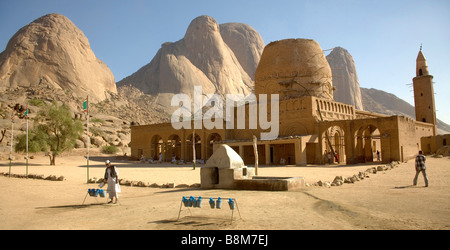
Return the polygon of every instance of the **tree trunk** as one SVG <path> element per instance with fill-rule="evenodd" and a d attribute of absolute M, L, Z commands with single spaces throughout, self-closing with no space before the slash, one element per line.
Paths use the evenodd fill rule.
<path fill-rule="evenodd" d="M 50 165 L 52 166 L 56 166 L 55 160 L 56 156 L 54 154 L 53 156 L 50 160 Z"/>
<path fill-rule="evenodd" d="M 49 156 L 50 164 L 51 166 L 55 166 L 56 164 L 55 163 L 55 159 L 56 155 L 51 153 L 49 153 L 48 156 Z"/>

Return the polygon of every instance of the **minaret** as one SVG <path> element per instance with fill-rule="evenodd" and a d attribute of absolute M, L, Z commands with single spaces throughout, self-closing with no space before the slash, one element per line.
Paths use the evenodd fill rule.
<path fill-rule="evenodd" d="M 421 46 L 416 62 L 416 77 L 413 78 L 414 97 L 415 103 L 415 108 L 416 120 L 421 122 L 430 123 L 434 125 L 433 131 L 433 135 L 437 135 L 437 124 L 435 102 L 434 95 L 433 80 L 433 76 L 429 74 L 429 72 L 426 60 L 422 52 L 422 46 Z"/>

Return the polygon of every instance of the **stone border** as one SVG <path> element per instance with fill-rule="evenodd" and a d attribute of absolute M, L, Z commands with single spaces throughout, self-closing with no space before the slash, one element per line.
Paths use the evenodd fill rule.
<path fill-rule="evenodd" d="M 46 177 L 43 175 L 32 174 L 28 174 L 28 176 L 24 174 L 11 174 L 11 175 L 8 173 L 0 172 L 0 176 L 11 177 L 15 178 L 30 179 L 46 180 L 55 181 L 63 181 L 67 179 L 63 176 L 58 177 L 54 175 L 50 175 Z"/>
<path fill-rule="evenodd" d="M 161 188 L 200 188 L 201 184 L 197 183 L 191 185 L 185 184 L 181 184 L 175 185 L 175 183 L 158 184 L 156 183 L 150 184 L 149 182 L 137 181 L 133 181 L 125 179 L 119 179 L 119 184 L 125 186 L 136 187 L 140 187 Z M 93 184 L 99 184 L 103 182 L 105 180 L 102 178 L 97 178 L 96 177 L 89 179 L 88 183 Z"/>
<path fill-rule="evenodd" d="M 349 177 L 344 178 L 343 176 L 336 176 L 334 180 L 331 183 L 327 181 L 328 182 L 322 182 L 320 179 L 319 181 L 312 184 L 307 183 L 305 187 L 316 187 L 314 186 L 326 187 L 330 188 L 332 186 L 340 186 L 344 184 L 352 184 L 358 181 L 360 181 L 366 178 L 370 178 L 370 174 L 377 174 L 377 172 L 385 171 L 390 170 L 397 167 L 400 163 L 399 161 L 395 161 L 385 165 L 380 165 L 376 167 L 369 168 L 364 171 L 359 172 L 359 173 Z"/>

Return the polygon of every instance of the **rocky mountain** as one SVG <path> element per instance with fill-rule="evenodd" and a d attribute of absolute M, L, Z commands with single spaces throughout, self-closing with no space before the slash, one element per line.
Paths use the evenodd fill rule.
<path fill-rule="evenodd" d="M 390 93 L 372 88 L 361 88 L 361 92 L 363 104 L 367 111 L 379 113 L 389 115 L 406 115 L 411 117 L 415 117 L 415 111 L 414 107 L 405 101 Z"/>
<path fill-rule="evenodd" d="M 117 83 L 118 87 L 132 85 L 146 93 L 156 97 L 160 105 L 170 108 L 170 102 L 173 94 L 184 93 L 192 96 L 194 87 L 200 85 L 204 94 L 218 94 L 222 96 L 229 94 L 250 94 L 254 84 L 252 78 L 263 49 L 265 45 L 259 34 L 250 26 L 242 24 L 226 24 L 219 26 L 214 18 L 207 16 L 201 16 L 194 19 L 190 24 L 183 39 L 173 43 L 165 42 L 150 63 L 144 66 L 135 73 Z"/>
<path fill-rule="evenodd" d="M 22 28 L 10 39 L 5 50 L 0 55 L 0 90 L 22 87 L 28 87 L 47 86 L 51 88 L 64 90 L 76 97 L 85 97 L 89 94 L 91 100 L 101 101 L 109 97 L 109 93 L 117 94 L 116 86 L 114 77 L 107 65 L 97 58 L 91 49 L 89 42 L 83 32 L 79 29 L 65 16 L 58 14 L 49 14 L 39 18 Z"/>
<path fill-rule="evenodd" d="M 130 141 L 130 124 L 147 124 L 167 121 L 168 116 L 156 102 L 155 97 L 150 96 L 133 87 L 125 86 L 118 90 L 112 72 L 102 61 L 97 58 L 91 49 L 87 37 L 67 18 L 58 14 L 50 14 L 37 19 L 17 32 L 10 40 L 6 48 L 0 55 L 0 129 L 2 133 L 0 147 L 0 158 L 8 157 L 11 139 L 11 114 L 15 109 L 14 130 L 14 136 L 26 132 L 26 123 L 22 113 L 28 105 L 31 119 L 42 108 L 54 101 L 67 104 L 71 108 L 74 119 L 87 120 L 81 106 L 89 94 L 90 125 L 92 129 L 90 133 L 92 147 L 99 147 L 107 145 L 114 145 L 120 147 L 124 153 L 129 151 L 128 145 Z M 77 141 L 77 148 L 86 147 L 86 132 Z"/>
<path fill-rule="evenodd" d="M 333 85 L 337 88 L 334 92 L 334 97 L 336 101 L 349 104 L 354 105 L 356 109 L 364 110 L 363 106 L 364 107 L 360 89 L 358 77 L 354 60 L 350 53 L 346 49 L 339 47 L 335 47 L 330 54 L 326 56 L 328 62 L 331 68 L 332 72 L 333 80 Z"/>
<path fill-rule="evenodd" d="M 254 80 L 255 76 L 256 69 L 258 65 L 263 51 L 265 47 L 265 44 L 261 36 L 255 29 L 248 25 L 243 23 L 227 23 L 219 25 L 220 29 L 220 33 L 224 41 L 230 48 L 234 53 L 244 70 L 245 70 L 252 80 Z"/>
<path fill-rule="evenodd" d="M 384 91 L 371 88 L 369 89 L 365 88 L 361 88 L 361 91 L 364 108 L 368 111 L 389 115 L 395 115 L 408 116 L 415 120 L 415 110 L 414 106 L 392 94 Z M 439 134 L 445 134 L 450 133 L 450 125 L 449 125 L 438 119 L 437 123 L 438 129 Z"/>

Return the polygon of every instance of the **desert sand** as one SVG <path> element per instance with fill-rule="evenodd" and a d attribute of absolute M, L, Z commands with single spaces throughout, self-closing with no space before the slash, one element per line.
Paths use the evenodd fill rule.
<path fill-rule="evenodd" d="M 55 181 L 28 179 L 0 176 L 0 229 L 139 229 L 162 230 L 313 230 L 320 229 L 347 230 L 372 229 L 381 230 L 402 229 L 450 230 L 450 157 L 436 158 L 429 156 L 427 162 L 430 187 L 424 187 L 424 181 L 421 175 L 417 186 L 411 186 L 415 172 L 414 161 L 399 164 L 396 168 L 378 173 L 358 182 L 330 188 L 313 186 L 297 191 L 280 192 L 225 190 L 204 190 L 196 188 L 159 188 L 122 186 L 118 204 L 107 204 L 106 198 L 88 196 L 83 204 L 88 188 L 98 188 L 98 184 L 86 184 L 86 159 L 75 152 L 55 159 L 57 166 L 49 166 L 49 158 L 38 154 L 29 163 L 29 173 L 47 175 L 65 176 L 65 181 Z M 100 154 L 91 158 L 89 171 L 90 177 L 102 178 L 105 169 L 104 161 L 109 158 L 119 169 L 119 178 L 161 184 L 171 183 L 192 185 L 200 182 L 200 166 L 193 170 L 191 165 L 180 166 L 169 164 L 153 165 L 121 160 L 115 157 Z M 294 166 L 260 166 L 259 176 L 303 176 L 308 184 L 321 180 L 332 182 L 335 176 L 340 175 L 344 177 L 351 176 L 381 163 L 355 165 L 309 166 L 302 167 Z M 211 197 L 236 198 L 239 210 L 232 212 L 225 202 L 222 209 L 210 209 L 207 201 Z M 178 219 L 182 197 L 191 195 L 204 197 L 202 208 L 182 208 Z M 15 160 L 10 171 L 14 174 L 25 174 L 25 160 Z M 2 160 L 0 164 L 0 172 L 9 173 L 9 161 Z"/>

